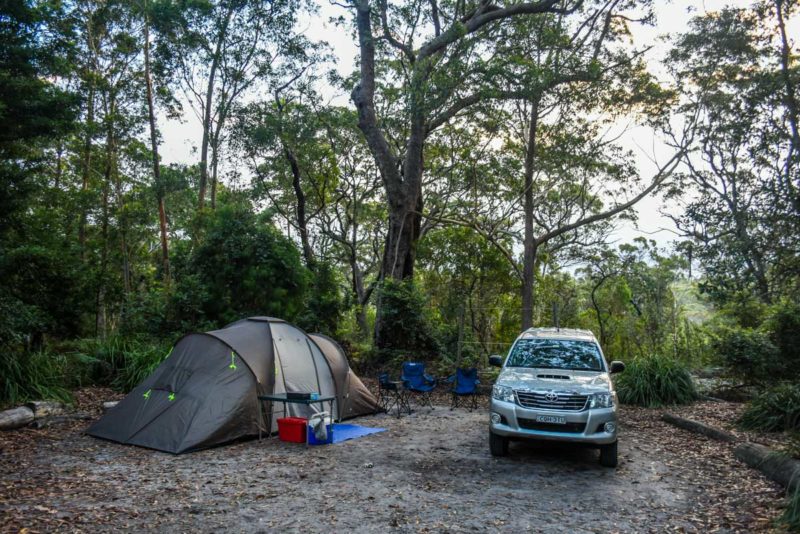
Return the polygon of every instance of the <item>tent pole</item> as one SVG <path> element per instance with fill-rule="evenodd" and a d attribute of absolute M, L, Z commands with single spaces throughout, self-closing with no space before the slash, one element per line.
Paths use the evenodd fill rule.
<path fill-rule="evenodd" d="M 315 376 L 317 381 L 318 393 L 322 396 L 323 394 L 321 390 L 321 385 L 317 365 L 312 346 L 307 335 L 306 334 L 306 339 L 307 345 L 312 362 L 315 372 Z M 333 414 L 331 412 L 331 418 L 333 418 Z M 323 410 L 324 412 L 324 405 Z"/>

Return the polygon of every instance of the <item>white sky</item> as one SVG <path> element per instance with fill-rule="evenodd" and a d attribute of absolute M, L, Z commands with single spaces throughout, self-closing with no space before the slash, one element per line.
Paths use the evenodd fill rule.
<path fill-rule="evenodd" d="M 662 60 L 670 45 L 660 37 L 674 35 L 686 31 L 690 19 L 694 16 L 705 12 L 718 10 L 727 5 L 748 6 L 751 2 L 735 1 L 707 0 L 703 1 L 677 0 L 666 2 L 655 0 L 657 18 L 655 27 L 636 26 L 632 28 L 634 41 L 637 46 L 653 46 L 647 57 L 651 72 L 664 76 Z M 310 39 L 328 41 L 337 59 L 336 68 L 343 76 L 351 73 L 356 66 L 357 48 L 348 31 L 330 24 L 328 18 L 342 15 L 351 16 L 345 9 L 330 5 L 327 0 L 321 0 L 319 15 L 305 23 L 306 33 Z M 199 147 L 201 132 L 200 123 L 187 105 L 183 121 L 160 119 L 160 125 L 163 137 L 162 156 L 165 163 L 190 162 L 199 159 Z M 628 222 L 621 222 L 613 235 L 614 241 L 627 242 L 638 236 L 645 236 L 666 247 L 675 236 L 670 230 L 674 228 L 672 222 L 661 214 L 663 201 L 656 197 L 648 197 L 637 204 L 638 228 Z M 635 154 L 636 162 L 644 183 L 655 171 L 657 162 L 666 161 L 671 155 L 670 149 L 658 140 L 650 129 L 643 127 L 633 127 L 620 139 L 620 143 Z M 322 96 L 341 105 L 350 105 L 347 96 L 329 93 Z M 790 35 L 800 35 L 800 22 L 797 16 L 790 26 Z"/>

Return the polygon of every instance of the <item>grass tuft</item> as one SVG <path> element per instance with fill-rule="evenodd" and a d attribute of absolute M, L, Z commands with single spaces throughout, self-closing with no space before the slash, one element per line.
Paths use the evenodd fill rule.
<path fill-rule="evenodd" d="M 78 350 L 80 354 L 95 362 L 94 377 L 96 383 L 107 385 L 124 392 L 128 392 L 150 375 L 165 358 L 169 352 L 171 344 L 144 339 L 115 337 L 104 340 L 85 340 L 79 345 Z"/>
<path fill-rule="evenodd" d="M 688 369 L 683 363 L 671 358 L 653 355 L 637 358 L 628 364 L 625 371 L 616 378 L 615 383 L 620 403 L 649 407 L 657 407 L 665 405 L 686 404 L 692 402 L 698 397 Z"/>
<path fill-rule="evenodd" d="M 780 518 L 780 522 L 784 524 L 790 532 L 800 532 L 800 485 L 797 485 L 794 490 L 789 492 L 786 508 Z"/>
<path fill-rule="evenodd" d="M 171 344 L 147 339 L 136 339 L 110 338 L 105 340 L 89 339 L 74 341 L 49 351 L 30 353 L 0 352 L 0 406 L 11 406 L 34 400 L 55 400 L 67 403 L 74 401 L 70 390 L 88 385 L 100 385 L 109 386 L 127 393 L 152 373 L 168 354 Z"/>
<path fill-rule="evenodd" d="M 70 404 L 73 400 L 69 387 L 70 383 L 68 379 L 74 371 L 75 364 L 67 356 L 40 352 L 22 355 L 11 352 L 6 352 L 0 355 L 0 405 L 15 405 L 33 400 L 46 399 L 55 400 Z"/>
<path fill-rule="evenodd" d="M 741 427 L 748 430 L 757 430 L 771 432 L 777 432 L 787 430 L 800 430 L 800 384 L 781 384 L 760 393 L 749 402 L 739 421 Z"/>

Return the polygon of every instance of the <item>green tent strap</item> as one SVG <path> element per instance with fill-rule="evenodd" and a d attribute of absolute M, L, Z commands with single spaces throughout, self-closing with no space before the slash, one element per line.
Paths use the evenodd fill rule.
<path fill-rule="evenodd" d="M 149 388 L 143 395 L 143 396 L 145 400 L 149 400 L 151 394 L 151 390 Z"/>
<path fill-rule="evenodd" d="M 235 355 L 233 351 L 231 353 L 231 363 L 228 367 L 233 370 L 237 370 L 237 366 L 235 364 Z"/>
<path fill-rule="evenodd" d="M 175 393 L 174 392 L 170 392 L 168 396 L 168 400 L 170 401 L 174 401 L 175 397 Z"/>

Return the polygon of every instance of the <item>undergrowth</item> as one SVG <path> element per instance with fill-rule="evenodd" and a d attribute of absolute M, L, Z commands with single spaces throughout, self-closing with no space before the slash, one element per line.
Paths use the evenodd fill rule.
<path fill-rule="evenodd" d="M 775 432 L 800 429 L 800 384 L 781 384 L 761 392 L 749 402 L 739 421 L 743 429 Z"/>
<path fill-rule="evenodd" d="M 82 340 L 76 348 L 78 353 L 94 361 L 96 366 L 93 375 L 96 383 L 109 386 L 124 392 L 128 392 L 151 374 L 167 355 L 171 347 L 171 343 L 146 339 L 116 337 L 105 340 Z"/>
<path fill-rule="evenodd" d="M 787 506 L 780 518 L 780 520 L 787 528 L 790 532 L 800 532 L 800 484 L 796 485 L 794 490 L 790 490 L 788 498 Z"/>
<path fill-rule="evenodd" d="M 79 340 L 33 353 L 0 352 L 0 406 L 11 406 L 34 400 L 56 400 L 67 403 L 72 403 L 71 390 L 88 385 L 110 386 L 127 393 L 153 372 L 170 351 L 171 343 L 146 339 L 109 338 L 105 340 L 88 339 Z"/>
<path fill-rule="evenodd" d="M 696 399 L 697 395 L 688 368 L 680 362 L 672 358 L 652 355 L 635 359 L 627 365 L 626 370 L 615 378 L 615 383 L 620 403 L 651 407 L 656 407 L 665 405 L 686 404 Z"/>
<path fill-rule="evenodd" d="M 80 378 L 73 374 L 80 363 L 65 355 L 55 355 L 44 352 L 39 352 L 22 355 L 4 351 L 0 357 L 0 405 L 14 405 L 32 400 L 49 399 L 69 403 L 73 401 L 70 389 L 73 379 Z"/>

